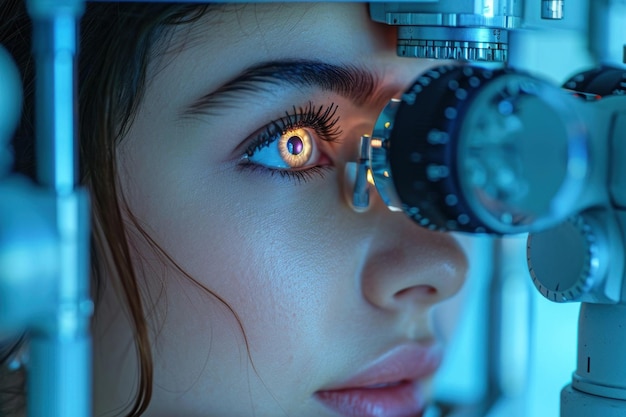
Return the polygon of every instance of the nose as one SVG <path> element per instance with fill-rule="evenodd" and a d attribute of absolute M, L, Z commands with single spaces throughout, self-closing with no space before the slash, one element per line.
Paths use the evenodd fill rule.
<path fill-rule="evenodd" d="M 371 216 L 369 220 L 376 222 L 375 234 L 371 242 L 361 276 L 363 294 L 366 300 L 377 307 L 389 310 L 413 309 L 421 307 L 428 307 L 440 302 L 456 294 L 462 286 L 467 270 L 467 259 L 460 245 L 451 234 L 428 230 L 417 225 L 402 213 L 390 212 L 377 197 L 376 208 L 360 216 Z"/>

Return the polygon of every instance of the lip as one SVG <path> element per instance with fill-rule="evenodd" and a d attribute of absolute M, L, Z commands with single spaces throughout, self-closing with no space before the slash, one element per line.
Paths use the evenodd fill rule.
<path fill-rule="evenodd" d="M 413 417 L 422 415 L 427 402 L 421 390 L 421 381 L 433 375 L 440 366 L 444 352 L 438 344 L 428 344 L 409 344 L 397 346 L 384 354 L 355 375 L 347 380 L 316 392 L 316 398 L 328 407 L 347 417 Z"/>

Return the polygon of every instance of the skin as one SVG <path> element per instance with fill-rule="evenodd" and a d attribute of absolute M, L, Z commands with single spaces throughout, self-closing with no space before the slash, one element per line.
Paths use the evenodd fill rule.
<path fill-rule="evenodd" d="M 369 132 L 387 100 L 398 95 L 415 76 L 437 63 L 396 57 L 394 28 L 371 22 L 365 4 L 237 5 L 174 33 L 173 48 L 150 65 L 148 88 L 129 133 L 118 149 L 120 180 L 128 208 L 145 231 L 172 259 L 165 259 L 131 227 L 130 237 L 150 324 L 155 364 L 155 391 L 147 416 L 273 416 L 324 417 L 338 415 L 316 400 L 313 393 L 347 379 L 397 345 L 414 341 L 427 342 L 435 337 L 432 310 L 461 288 L 467 268 L 465 255 L 452 236 L 420 229 L 403 215 L 390 212 L 374 193 L 369 211 L 357 214 L 346 202 L 345 195 L 351 191 L 344 179 L 344 164 L 355 160 L 360 135 Z M 308 59 L 312 57 L 330 63 L 359 65 L 376 75 L 380 82 L 375 94 L 358 104 L 335 93 L 313 88 L 276 87 L 272 92 L 243 92 L 231 104 L 212 114 L 180 119 L 180 110 L 204 92 L 213 91 L 245 69 L 268 60 Z M 257 131 L 295 107 L 311 102 L 317 106 L 335 103 L 342 133 L 340 142 L 318 144 L 325 171 L 300 181 L 239 165 L 246 146 Z M 95 319 L 95 415 L 111 415 L 129 402 L 136 383 L 137 362 L 131 347 L 133 333 L 112 287 L 105 288 Z M 226 301 L 232 311 L 185 275 Z"/>

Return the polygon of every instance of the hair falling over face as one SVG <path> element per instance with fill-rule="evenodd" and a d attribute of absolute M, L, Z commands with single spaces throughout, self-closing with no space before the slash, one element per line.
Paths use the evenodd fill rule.
<path fill-rule="evenodd" d="M 117 144 L 132 120 L 145 88 L 147 63 L 166 42 L 167 34 L 174 27 L 194 22 L 206 13 L 208 5 L 156 4 L 88 3 L 81 21 L 79 68 L 79 107 L 81 182 L 90 189 L 93 210 L 91 267 L 93 296 L 97 304 L 99 288 L 113 276 L 118 280 L 107 284 L 115 287 L 134 327 L 136 351 L 139 363 L 138 385 L 134 399 L 125 415 L 129 417 L 141 415 L 149 405 L 152 389 L 152 356 L 145 317 L 144 304 L 132 263 L 121 211 L 124 205 L 117 188 L 115 154 Z M 21 72 L 25 98 L 21 123 L 13 142 L 15 159 L 14 171 L 35 179 L 34 126 L 34 64 L 31 52 L 31 23 L 23 0 L 5 0 L 0 3 L 0 43 L 11 53 Z M 23 368 L 13 369 L 9 364 L 23 343 L 21 338 L 10 342 L 0 341 L 0 415 L 10 417 L 25 416 L 26 374 Z"/>

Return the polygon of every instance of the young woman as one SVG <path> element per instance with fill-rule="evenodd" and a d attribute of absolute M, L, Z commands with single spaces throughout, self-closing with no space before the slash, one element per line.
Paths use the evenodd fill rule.
<path fill-rule="evenodd" d="M 436 62 L 396 57 L 394 27 L 372 23 L 366 5 L 353 3 L 191 5 L 89 3 L 83 19 L 80 64 L 80 140 L 83 181 L 92 193 L 93 220 L 94 362 L 94 416 L 311 417 L 396 417 L 421 415 L 429 398 L 428 383 L 441 360 L 442 348 L 431 314 L 434 308 L 460 290 L 467 266 L 464 254 L 451 235 L 421 229 L 401 214 L 390 212 L 375 195 L 367 212 L 356 212 L 345 200 L 352 187 L 345 179 L 346 164 L 356 160 L 360 135 L 370 132 L 381 109 L 413 79 Z M 32 172 L 32 76 L 28 19 L 20 2 L 4 0 L 1 7 L 0 39 L 21 66 L 27 93 L 24 119 L 15 141 L 18 171 Z M 20 415 L 24 392 L 19 387 L 24 371 L 2 371 L 3 405 L 13 415 Z"/>

